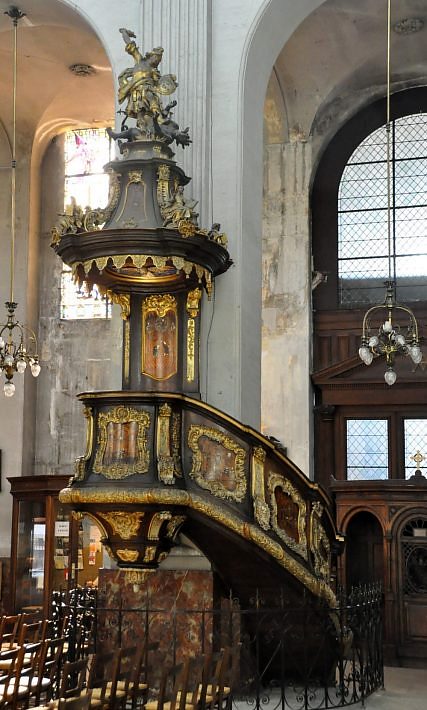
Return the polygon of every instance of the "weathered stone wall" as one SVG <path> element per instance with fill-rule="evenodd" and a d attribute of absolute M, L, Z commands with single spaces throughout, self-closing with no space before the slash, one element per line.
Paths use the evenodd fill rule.
<path fill-rule="evenodd" d="M 52 141 L 46 153 L 42 167 L 42 191 L 44 198 L 41 218 L 40 259 L 43 266 L 40 272 L 40 302 L 39 335 L 43 368 L 38 379 L 36 429 L 35 474 L 72 473 L 74 458 L 83 454 L 85 447 L 85 420 L 81 403 L 76 398 L 76 394 L 82 391 L 110 389 L 121 389 L 121 332 L 122 324 L 119 308 L 115 306 L 112 319 L 60 320 L 60 286 L 63 263 L 50 246 L 51 237 L 50 230 L 63 208 L 64 165 L 62 136 Z"/>

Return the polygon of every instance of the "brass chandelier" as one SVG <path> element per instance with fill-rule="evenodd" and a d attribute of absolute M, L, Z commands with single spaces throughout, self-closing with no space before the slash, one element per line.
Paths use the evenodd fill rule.
<path fill-rule="evenodd" d="M 10 259 L 10 286 L 9 299 L 6 303 L 7 319 L 5 323 L 0 324 L 0 373 L 4 374 L 6 381 L 4 385 L 4 393 L 8 398 L 15 394 L 15 386 L 13 379 L 15 372 L 23 374 L 29 365 L 33 377 L 37 377 L 41 370 L 37 350 L 37 341 L 34 331 L 20 323 L 15 317 L 15 312 L 18 304 L 14 301 L 14 267 L 16 228 L 16 99 L 17 77 L 17 31 L 18 21 L 25 15 L 17 7 L 13 7 L 4 13 L 11 18 L 14 30 L 13 61 L 12 134 L 11 183 L 11 236 Z"/>
<path fill-rule="evenodd" d="M 391 233 L 391 156 L 390 133 L 391 128 L 390 111 L 390 55 L 391 33 L 391 0 L 387 0 L 387 104 L 386 137 L 387 225 L 388 260 L 388 278 L 385 283 L 386 291 L 384 302 L 368 309 L 363 319 L 361 345 L 359 349 L 359 356 L 366 365 L 370 365 L 375 355 L 380 356 L 385 355 L 386 361 L 385 382 L 390 386 L 394 384 L 397 378 L 394 366 L 396 355 L 410 356 L 414 364 L 419 364 L 422 359 L 417 321 L 411 309 L 396 302 L 396 282 L 392 276 Z M 403 320 L 404 325 L 400 325 L 397 320 L 400 316 Z M 373 324 L 374 319 L 378 325 Z"/>

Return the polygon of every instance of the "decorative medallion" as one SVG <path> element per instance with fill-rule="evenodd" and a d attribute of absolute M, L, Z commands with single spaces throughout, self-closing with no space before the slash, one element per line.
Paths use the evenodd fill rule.
<path fill-rule="evenodd" d="M 98 515 L 111 526 L 113 534 L 120 536 L 125 541 L 137 536 L 141 522 L 144 516 L 144 512 L 138 512 L 134 513 L 121 511 L 115 512 L 106 512 Z"/>
<path fill-rule="evenodd" d="M 147 412 L 120 405 L 109 411 L 99 413 L 97 422 L 98 428 L 98 439 L 93 471 L 110 479 L 122 479 L 138 473 L 147 473 L 149 465 L 149 453 L 147 449 L 147 430 L 150 424 L 150 416 Z"/>
<path fill-rule="evenodd" d="M 321 522 L 321 518 L 323 511 L 323 506 L 317 501 L 313 503 L 310 519 L 310 548 L 313 555 L 315 572 L 317 576 L 321 577 L 324 581 L 329 581 L 330 571 L 330 543 L 323 526 Z"/>
<path fill-rule="evenodd" d="M 149 296 L 144 300 L 142 310 L 143 315 L 142 322 L 143 335 L 142 340 L 142 373 L 158 381 L 162 381 L 168 379 L 177 373 L 178 367 L 178 335 L 177 302 L 175 297 L 169 294 Z"/>
<path fill-rule="evenodd" d="M 246 493 L 245 459 L 246 455 L 245 450 L 234 441 L 231 437 L 216 429 L 199 425 L 191 425 L 188 434 L 188 445 L 193 453 L 192 468 L 189 475 L 195 479 L 199 486 L 209 491 L 217 497 L 238 502 L 242 501 Z"/>
<path fill-rule="evenodd" d="M 307 560 L 306 518 L 306 504 L 298 490 L 292 485 L 290 481 L 275 473 L 270 472 L 268 479 L 268 489 L 270 496 L 270 505 L 272 510 L 271 517 L 271 526 L 276 533 L 286 544 L 291 549 L 299 554 Z"/>

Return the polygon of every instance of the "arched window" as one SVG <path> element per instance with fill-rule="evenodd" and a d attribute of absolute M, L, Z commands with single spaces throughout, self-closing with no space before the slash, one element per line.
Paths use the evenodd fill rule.
<path fill-rule="evenodd" d="M 313 182 L 311 199 L 312 213 L 312 245 L 314 270 L 327 274 L 327 280 L 314 290 L 313 301 L 316 311 L 356 308 L 384 301 L 384 281 L 388 276 L 387 251 L 387 203 L 385 99 L 381 99 L 360 110 L 337 131 L 322 155 Z M 393 94 L 391 98 L 391 205 L 392 227 L 392 274 L 397 280 L 397 299 L 402 302 L 427 302 L 427 87 L 420 87 Z"/>
<path fill-rule="evenodd" d="M 64 211 L 66 212 L 73 200 L 84 209 L 88 206 L 93 208 L 106 206 L 108 200 L 109 178 L 102 168 L 111 158 L 111 142 L 105 130 L 89 128 L 70 131 L 65 134 L 64 141 L 65 180 L 64 187 Z M 73 280 L 70 268 L 64 265 L 61 277 L 61 310 L 60 317 L 67 320 L 74 319 L 107 318 L 111 316 L 111 303 L 102 296 L 96 286 L 89 295 L 84 288 L 79 288 Z"/>
<path fill-rule="evenodd" d="M 386 126 L 384 125 L 366 137 L 352 154 L 344 169 L 338 190 L 338 268 L 339 304 L 345 307 L 382 301 L 384 292 L 383 283 L 388 277 L 387 190 L 387 145 Z M 391 244 L 391 274 L 397 285 L 397 298 L 403 302 L 427 300 L 427 113 L 417 113 L 391 121 L 390 140 Z"/>

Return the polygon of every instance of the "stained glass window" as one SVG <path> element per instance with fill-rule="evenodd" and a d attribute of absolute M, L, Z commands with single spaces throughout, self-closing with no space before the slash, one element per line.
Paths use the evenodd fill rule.
<path fill-rule="evenodd" d="M 388 278 L 387 183 L 387 148 L 386 127 L 382 126 L 367 137 L 352 154 L 345 168 L 340 182 L 338 198 L 338 255 L 339 301 L 342 306 L 360 305 L 382 301 L 384 297 L 383 281 Z M 391 122 L 391 276 L 397 283 L 397 298 L 403 302 L 427 299 L 427 113 L 421 113 L 402 117 Z"/>
<path fill-rule="evenodd" d="M 405 464 L 405 478 L 410 478 L 418 468 L 424 476 L 427 476 L 427 419 L 404 419 Z"/>
<path fill-rule="evenodd" d="M 73 199 L 84 209 L 87 205 L 93 208 L 106 206 L 108 200 L 109 182 L 108 176 L 103 172 L 103 166 L 112 159 L 111 150 L 111 143 L 105 129 L 96 129 L 90 128 L 70 131 L 65 134 L 64 149 L 65 171 L 64 198 L 64 211 Z M 111 303 L 101 295 L 95 285 L 91 295 L 74 283 L 70 268 L 64 266 L 61 278 L 61 311 L 60 318 L 65 319 L 72 319 L 107 318 L 111 316 Z"/>

